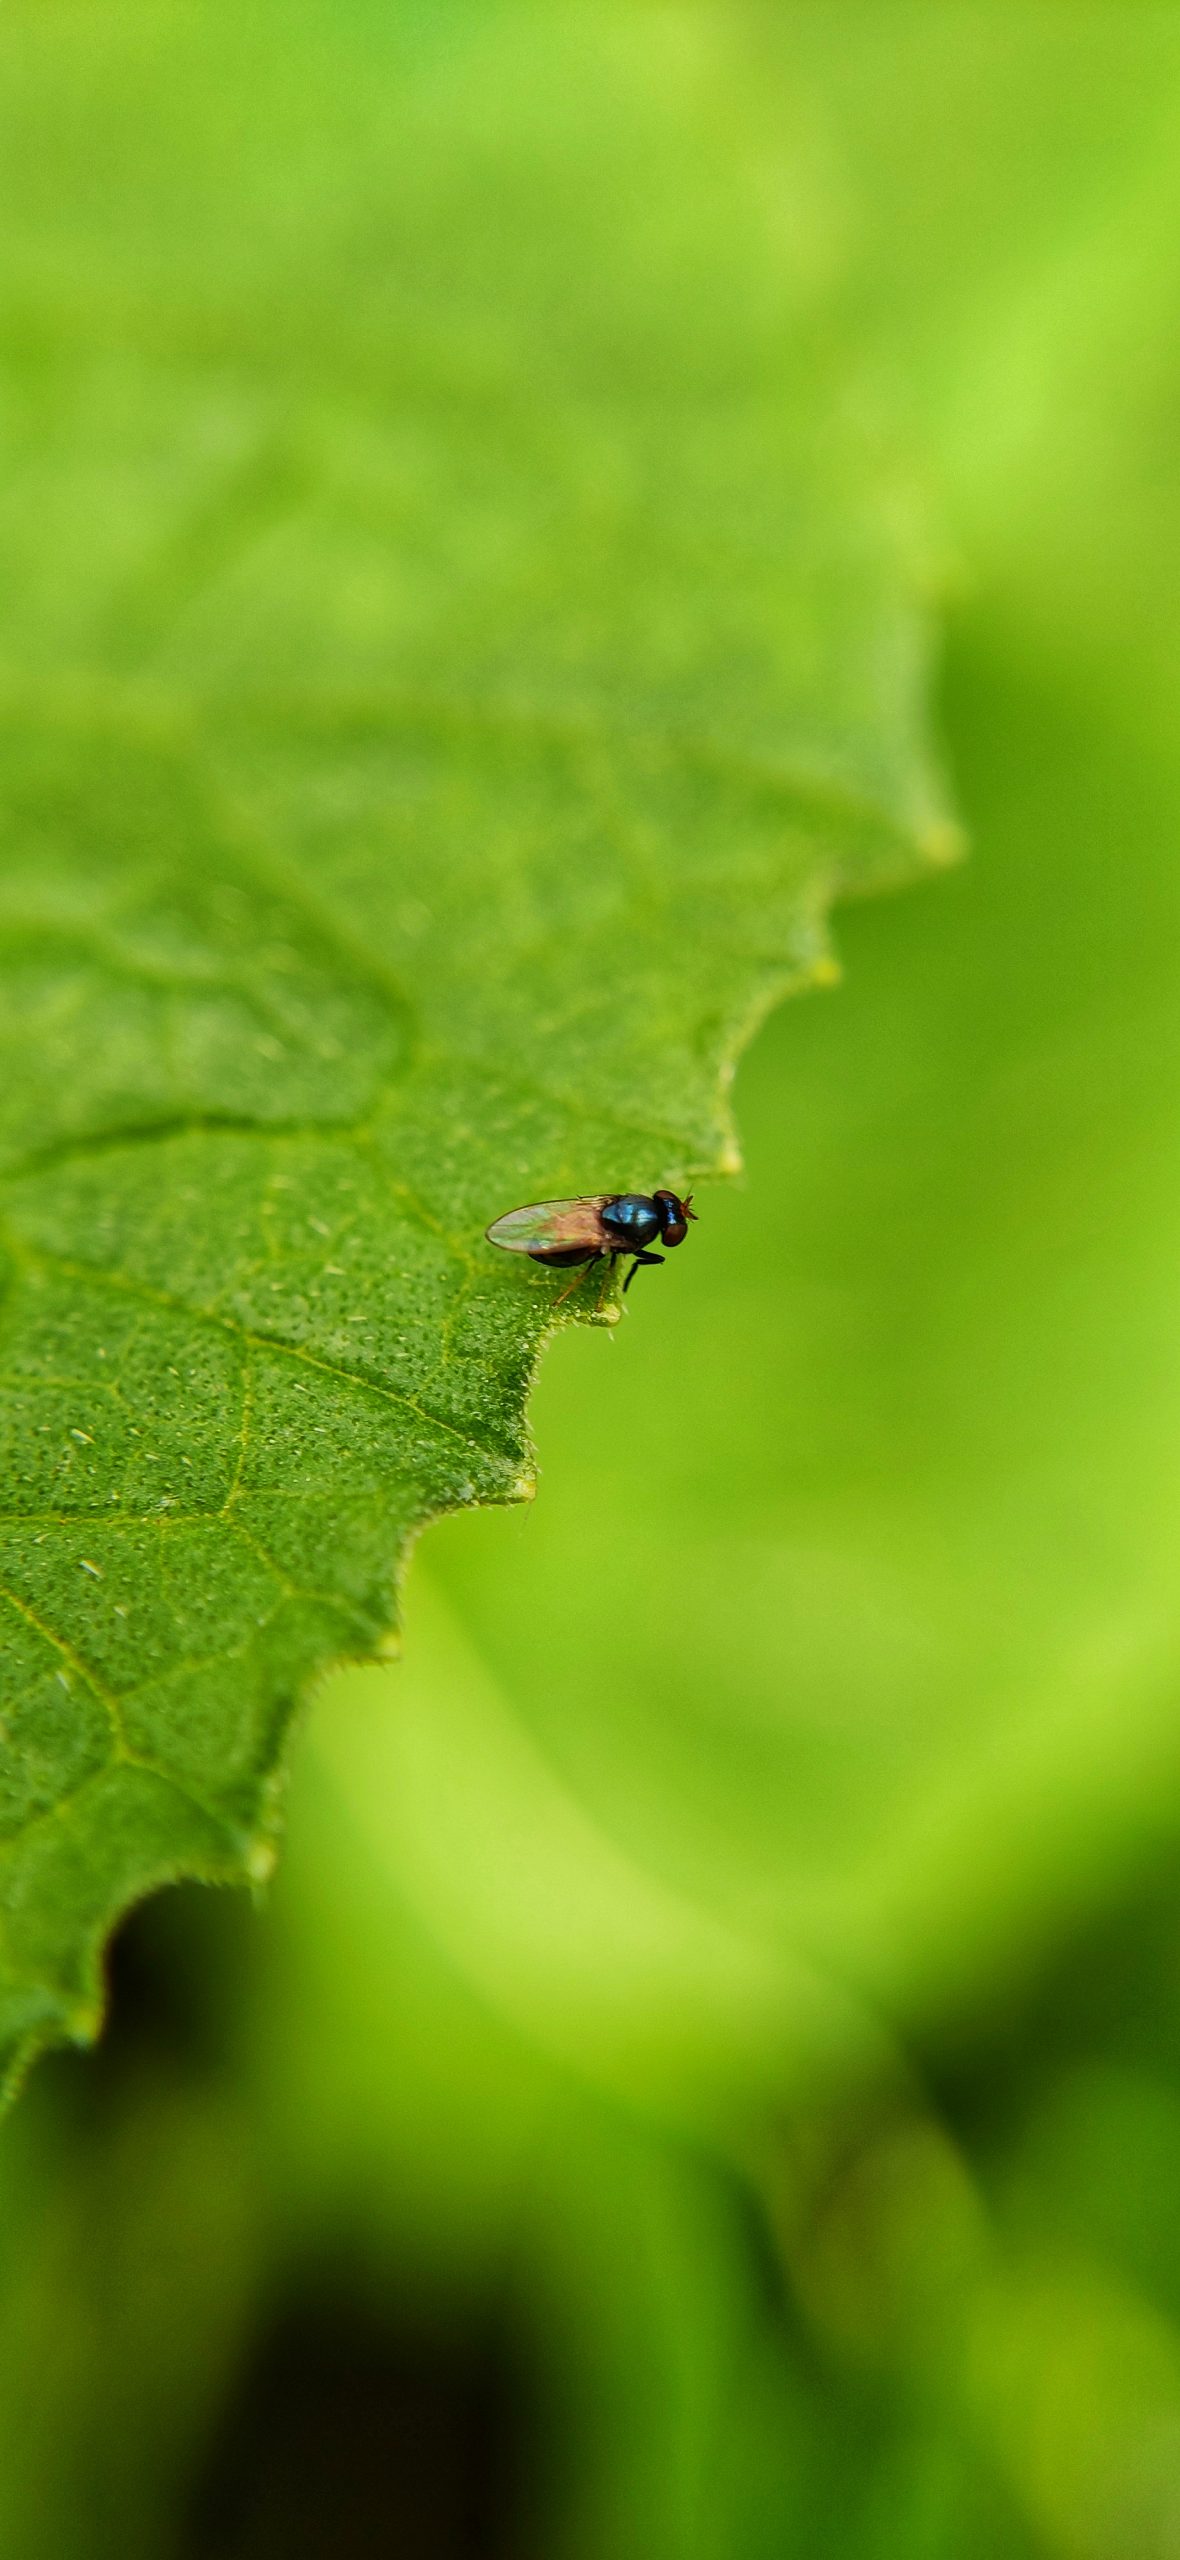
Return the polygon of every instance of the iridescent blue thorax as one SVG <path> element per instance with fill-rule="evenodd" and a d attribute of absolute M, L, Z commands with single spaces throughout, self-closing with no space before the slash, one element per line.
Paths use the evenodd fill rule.
<path fill-rule="evenodd" d="M 601 1224 L 608 1232 L 613 1244 L 617 1238 L 618 1249 L 639 1251 L 657 1239 L 660 1233 L 660 1215 L 654 1199 L 643 1195 L 622 1195 L 601 1210 Z"/>

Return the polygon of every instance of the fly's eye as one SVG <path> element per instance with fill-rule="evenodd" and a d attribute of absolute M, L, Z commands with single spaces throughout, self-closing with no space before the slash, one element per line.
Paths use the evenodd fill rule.
<path fill-rule="evenodd" d="M 687 1234 L 687 1223 L 683 1205 L 678 1196 L 669 1191 L 660 1190 L 654 1196 L 658 1206 L 662 1239 L 668 1247 L 675 1247 L 683 1242 Z"/>

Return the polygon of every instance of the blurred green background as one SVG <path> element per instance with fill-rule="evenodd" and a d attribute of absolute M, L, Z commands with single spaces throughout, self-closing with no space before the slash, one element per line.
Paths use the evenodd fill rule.
<path fill-rule="evenodd" d="M 325 1689 L 295 1757 L 287 1860 L 263 1907 L 188 1891 L 138 1914 L 115 1951 L 112 2025 L 100 2054 L 45 2064 L 4 2133 L 0 2209 L 0 2551 L 6 2560 L 493 2554 L 517 2560 L 1036 2560 L 1164 2560 L 1180 2551 L 1180 872 L 1180 15 L 1158 6 L 842 4 L 753 14 L 770 124 L 785 97 L 832 214 L 813 256 L 861 360 L 866 402 L 932 496 L 945 541 L 947 634 L 939 713 L 972 858 L 946 880 L 841 917 L 842 987 L 776 1015 L 738 1076 L 745 1182 L 704 1196 L 691 1253 L 633 1297 L 617 1338 L 571 1332 L 549 1356 L 534 1409 L 543 1480 L 532 1512 L 467 1516 L 430 1531 L 410 1576 L 405 1663 Z"/>

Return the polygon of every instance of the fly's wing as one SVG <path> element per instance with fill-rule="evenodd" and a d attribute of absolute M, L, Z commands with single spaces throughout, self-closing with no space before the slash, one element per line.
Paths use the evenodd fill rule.
<path fill-rule="evenodd" d="M 508 1251 L 528 1254 L 543 1251 L 584 1249 L 590 1252 L 602 1249 L 605 1242 L 600 1212 L 612 1194 L 520 1206 L 496 1220 L 486 1231 L 488 1241 Z"/>

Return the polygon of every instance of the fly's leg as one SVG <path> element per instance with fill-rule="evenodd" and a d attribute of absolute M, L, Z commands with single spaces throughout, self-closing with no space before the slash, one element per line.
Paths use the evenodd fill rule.
<path fill-rule="evenodd" d="M 579 1286 L 584 1279 L 588 1270 L 592 1269 L 604 1257 L 598 1254 L 588 1255 L 585 1261 L 577 1271 L 575 1276 L 552 1302 L 554 1312 Z"/>
<path fill-rule="evenodd" d="M 639 1267 L 662 1266 L 666 1257 L 643 1249 L 635 1254 L 631 1269 L 624 1283 L 623 1294 L 627 1293 Z"/>

